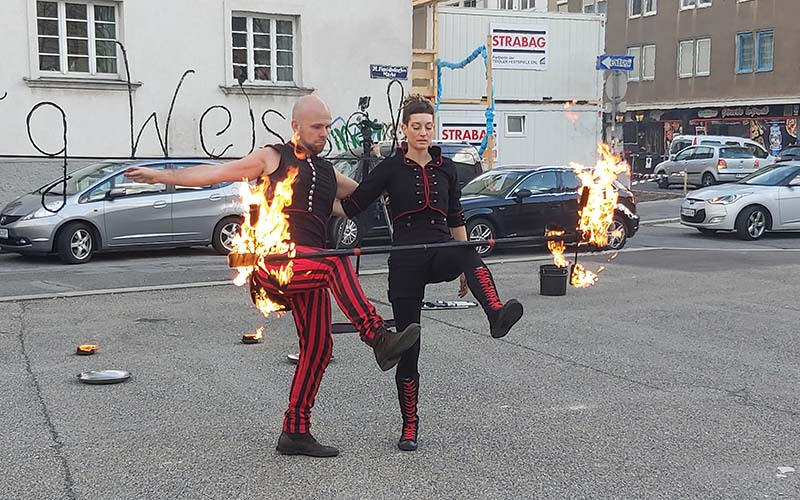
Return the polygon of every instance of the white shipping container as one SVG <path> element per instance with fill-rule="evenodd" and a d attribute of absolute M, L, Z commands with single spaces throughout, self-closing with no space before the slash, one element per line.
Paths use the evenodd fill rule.
<path fill-rule="evenodd" d="M 486 42 L 493 26 L 511 37 L 517 25 L 520 31 L 530 35 L 530 41 L 520 40 L 520 47 L 532 49 L 523 53 L 507 52 L 503 56 L 521 54 L 524 67 L 536 69 L 493 69 L 495 108 L 496 165 L 523 164 L 565 165 L 574 162 L 589 165 L 596 162 L 598 145 L 602 140 L 602 112 L 603 72 L 596 69 L 597 56 L 604 53 L 605 17 L 594 15 L 504 11 L 479 9 L 440 8 L 438 31 L 440 59 L 452 62 L 461 61 L 475 49 Z M 483 60 L 479 58 L 465 68 L 456 70 L 443 69 L 442 83 L 442 102 L 437 120 L 440 138 L 447 140 L 464 140 L 478 146 L 485 132 L 485 104 L 475 103 L 488 94 Z M 517 40 L 498 40 L 500 47 L 513 47 Z"/>
<path fill-rule="evenodd" d="M 547 69 L 541 70 L 494 69 L 493 74 L 495 99 L 521 101 L 566 101 L 575 100 L 597 102 L 601 101 L 603 88 L 603 72 L 596 70 L 597 56 L 604 53 L 605 17 L 600 15 L 580 14 L 544 13 L 525 11 L 507 11 L 442 7 L 439 14 L 438 29 L 439 58 L 444 61 L 460 62 L 476 48 L 486 43 L 492 25 L 519 25 L 521 29 L 534 28 L 538 31 L 546 31 Z M 460 70 L 443 69 L 443 99 L 478 99 L 486 95 L 487 88 L 482 58 L 478 58 L 475 62 Z"/>
<path fill-rule="evenodd" d="M 602 140 L 601 130 L 602 113 L 596 105 L 575 105 L 566 110 L 563 105 L 545 104 L 497 104 L 495 115 L 495 135 L 497 146 L 494 165 L 566 165 L 572 162 L 588 165 L 595 164 L 597 147 Z M 485 131 L 485 108 L 479 105 L 459 104 L 442 104 L 437 117 L 440 138 L 444 140 L 463 140 L 479 147 Z"/>

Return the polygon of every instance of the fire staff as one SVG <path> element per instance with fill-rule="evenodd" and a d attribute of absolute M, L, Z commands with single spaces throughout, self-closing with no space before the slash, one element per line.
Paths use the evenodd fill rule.
<path fill-rule="evenodd" d="M 288 408 L 284 416 L 283 429 L 276 448 L 281 454 L 326 457 L 339 455 L 337 448 L 320 444 L 311 433 L 311 412 L 318 389 L 332 353 L 330 290 L 342 311 L 357 328 L 363 341 L 372 348 L 380 368 L 385 371 L 395 366 L 403 353 L 419 340 L 419 324 L 412 322 L 404 325 L 401 333 L 390 332 L 361 288 L 349 260 L 345 257 L 333 257 L 318 261 L 296 259 L 293 265 L 293 278 L 284 286 L 275 283 L 267 272 L 261 269 L 252 275 L 253 285 L 276 297 L 277 302 L 288 301 L 298 332 L 301 356 L 291 385 Z M 289 169 L 297 169 L 298 173 L 293 187 L 292 202 L 287 212 L 290 234 L 299 252 L 324 248 L 326 224 L 332 213 L 334 199 L 353 191 L 355 182 L 335 171 L 331 163 L 317 156 L 324 150 L 332 119 L 327 106 L 317 96 L 306 96 L 296 102 L 292 113 L 293 144 L 261 148 L 242 159 L 218 165 L 205 165 L 183 169 L 156 170 L 140 167 L 130 168 L 125 175 L 139 182 L 203 186 L 223 182 L 266 177 L 272 186 L 284 179 Z"/>
<path fill-rule="evenodd" d="M 359 187 L 341 202 L 343 211 L 351 218 L 365 209 L 384 191 L 388 193 L 393 222 L 393 244 L 435 243 L 467 238 L 455 163 L 444 157 L 440 148 L 431 145 L 434 133 L 434 110 L 429 101 L 413 96 L 404 105 L 401 127 L 407 140 L 397 152 L 376 166 Z M 426 284 L 461 279 L 459 296 L 463 297 L 469 289 L 481 305 L 489 321 L 491 337 L 498 338 L 504 337 L 523 314 L 522 304 L 513 299 L 505 303 L 501 302 L 491 273 L 472 246 L 407 252 L 392 254 L 389 259 L 389 295 L 398 329 L 420 323 L 421 309 Z M 398 448 L 411 452 L 417 448 L 419 375 L 418 364 L 420 346 L 418 342 L 403 355 L 396 371 L 396 383 L 403 424 Z"/>

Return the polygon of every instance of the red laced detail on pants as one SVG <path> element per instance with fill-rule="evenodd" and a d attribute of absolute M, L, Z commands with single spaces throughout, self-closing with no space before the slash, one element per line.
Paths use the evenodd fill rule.
<path fill-rule="evenodd" d="M 475 273 L 479 284 L 487 300 L 489 305 L 494 310 L 502 309 L 503 305 L 499 297 L 491 276 L 488 269 L 485 267 L 480 267 L 475 269 Z"/>
<path fill-rule="evenodd" d="M 402 410 L 404 419 L 401 440 L 416 440 L 417 428 L 417 411 L 416 407 L 417 397 L 417 392 L 416 381 L 412 379 L 402 379 Z"/>

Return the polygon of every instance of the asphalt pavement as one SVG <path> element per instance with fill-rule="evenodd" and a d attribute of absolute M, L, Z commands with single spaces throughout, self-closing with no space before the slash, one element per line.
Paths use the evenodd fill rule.
<path fill-rule="evenodd" d="M 392 372 L 380 372 L 371 353 L 354 334 L 335 335 L 334 355 L 314 408 L 314 433 L 320 441 L 341 447 L 342 455 L 331 460 L 280 456 L 274 451 L 293 371 L 285 356 L 298 348 L 291 317 L 263 319 L 252 306 L 246 292 L 229 284 L 231 274 L 222 258 L 205 249 L 106 255 L 87 265 L 64 266 L 54 260 L 0 255 L 0 445 L 0 499 L 243 499 L 266 498 L 360 499 L 392 498 L 480 499 L 721 499 L 800 498 L 800 384 L 797 289 L 800 235 L 770 235 L 758 242 L 743 242 L 725 234 L 710 238 L 674 222 L 680 199 L 640 203 L 644 226 L 613 261 L 608 253 L 581 256 L 582 263 L 606 267 L 595 287 L 569 290 L 563 298 L 539 295 L 538 265 L 550 259 L 540 249 L 498 253 L 489 260 L 502 298 L 518 297 L 526 311 L 519 325 L 503 340 L 492 339 L 480 309 L 424 312 L 419 451 L 409 454 L 396 449 L 400 420 Z M 362 260 L 364 290 L 387 318 L 385 260 Z M 75 375 L 91 369 L 124 369 L 133 373 L 129 382 L 109 386 L 80 385 Z M 455 299 L 456 283 L 430 286 L 427 300 Z M 265 325 L 265 342 L 254 346 L 242 345 L 241 334 Z M 76 345 L 91 342 L 101 345 L 95 356 L 75 356 Z M 345 320 L 335 309 L 333 321 Z"/>

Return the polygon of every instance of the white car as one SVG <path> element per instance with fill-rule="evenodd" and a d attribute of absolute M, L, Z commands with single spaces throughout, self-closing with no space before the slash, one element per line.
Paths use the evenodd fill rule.
<path fill-rule="evenodd" d="M 689 193 L 683 201 L 680 212 L 682 224 L 696 228 L 704 234 L 712 234 L 718 231 L 735 231 L 740 239 L 753 240 L 760 238 L 767 231 L 800 231 L 800 160 L 773 165 L 762 169 L 736 183 L 709 187 Z"/>

